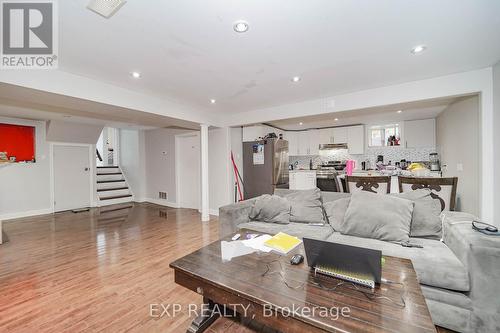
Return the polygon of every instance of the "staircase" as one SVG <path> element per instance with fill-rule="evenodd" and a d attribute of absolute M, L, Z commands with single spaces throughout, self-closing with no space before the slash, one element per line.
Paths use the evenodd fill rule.
<path fill-rule="evenodd" d="M 134 200 L 133 195 L 130 190 L 126 180 L 119 166 L 97 166 L 97 194 L 99 201 L 99 206 L 103 206 L 131 202 Z"/>

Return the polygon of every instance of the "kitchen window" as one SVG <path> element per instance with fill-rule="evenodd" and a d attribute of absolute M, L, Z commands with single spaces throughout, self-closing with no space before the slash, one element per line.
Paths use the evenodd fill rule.
<path fill-rule="evenodd" d="M 375 147 L 396 146 L 400 146 L 400 140 L 401 138 L 400 133 L 401 133 L 399 124 L 390 124 L 386 125 L 380 125 L 370 126 L 368 130 L 368 143 L 369 147 Z"/>

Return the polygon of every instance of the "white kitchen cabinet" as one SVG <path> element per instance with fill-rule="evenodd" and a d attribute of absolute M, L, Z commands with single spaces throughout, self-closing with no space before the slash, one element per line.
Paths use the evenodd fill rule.
<path fill-rule="evenodd" d="M 348 128 L 350 127 L 337 127 L 339 128 L 334 128 L 332 129 L 333 135 L 333 142 L 331 143 L 338 144 L 347 143 L 348 141 Z"/>
<path fill-rule="evenodd" d="M 365 142 L 364 138 L 365 134 L 364 127 L 362 124 L 357 126 L 353 126 L 347 127 L 347 141 L 349 154 L 364 154 L 365 149 Z"/>
<path fill-rule="evenodd" d="M 320 144 L 329 144 L 333 143 L 333 129 L 331 128 L 324 128 L 326 129 L 322 129 L 318 130 L 319 134 L 319 138 Z"/>
<path fill-rule="evenodd" d="M 299 170 L 297 171 L 291 171 L 289 174 L 289 188 L 292 190 L 307 190 L 316 188 L 317 184 L 316 171 L 312 170 L 311 171 L 305 170 L 303 171 Z"/>
<path fill-rule="evenodd" d="M 298 155 L 308 155 L 309 153 L 310 148 L 309 143 L 309 135 L 308 131 L 301 131 L 299 132 L 298 133 Z"/>
<path fill-rule="evenodd" d="M 298 138 L 299 132 L 290 131 L 286 131 L 283 136 L 284 140 L 288 140 L 289 150 L 289 156 L 298 156 L 299 154 Z"/>
<path fill-rule="evenodd" d="M 404 123 L 403 134 L 404 144 L 406 148 L 434 148 L 436 144 L 436 138 L 435 119 L 424 119 L 426 120 L 421 120 L 405 121 Z"/>
<path fill-rule="evenodd" d="M 319 145 L 321 144 L 320 131 L 321 130 L 310 130 L 306 132 L 308 132 L 309 146 L 309 150 L 307 155 L 318 155 L 319 153 Z"/>

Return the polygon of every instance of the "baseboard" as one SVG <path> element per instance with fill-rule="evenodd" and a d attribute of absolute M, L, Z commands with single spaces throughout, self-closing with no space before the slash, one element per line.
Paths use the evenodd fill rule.
<path fill-rule="evenodd" d="M 46 209 L 34 210 L 21 212 L 5 214 L 0 215 L 0 220 L 6 220 L 22 218 L 40 215 L 52 214 L 53 212 L 52 208 L 48 208 Z"/>
<path fill-rule="evenodd" d="M 171 202 L 159 199 L 148 198 L 144 198 L 142 202 L 147 202 L 155 204 L 172 208 L 178 208 L 178 204 L 175 202 Z"/>
<path fill-rule="evenodd" d="M 215 209 L 209 209 L 209 215 L 218 216 L 219 216 L 219 211 Z M 200 208 L 199 210 L 198 208 L 198 212 L 201 214 L 202 213 Z"/>

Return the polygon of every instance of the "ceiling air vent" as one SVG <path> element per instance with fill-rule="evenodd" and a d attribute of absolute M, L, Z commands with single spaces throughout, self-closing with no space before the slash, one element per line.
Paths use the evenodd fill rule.
<path fill-rule="evenodd" d="M 117 12 L 126 2 L 125 0 L 91 0 L 88 5 L 87 8 L 102 16 L 106 18 L 109 18 Z"/>

